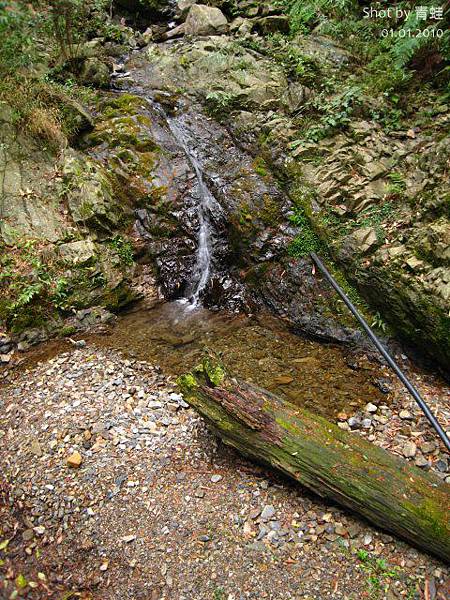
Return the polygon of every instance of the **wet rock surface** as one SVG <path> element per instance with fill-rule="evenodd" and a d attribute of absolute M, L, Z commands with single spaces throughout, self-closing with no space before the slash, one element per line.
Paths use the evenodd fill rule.
<path fill-rule="evenodd" d="M 167 299 L 182 298 L 190 294 L 195 266 L 199 226 L 198 208 L 205 184 L 215 199 L 208 212 L 212 233 L 212 275 L 202 294 L 202 302 L 209 307 L 251 311 L 264 304 L 280 315 L 287 316 L 299 329 L 316 338 L 358 344 L 362 338 L 335 309 L 332 292 L 327 284 L 311 274 L 309 260 L 297 261 L 288 256 L 287 248 L 299 230 L 290 224 L 288 218 L 293 208 L 292 202 L 263 164 L 238 146 L 226 128 L 207 116 L 199 105 L 183 101 L 154 89 L 152 79 L 148 80 L 147 63 L 140 70 L 134 69 L 133 93 L 109 101 L 113 110 L 111 120 L 100 120 L 95 131 L 85 138 L 93 155 L 108 161 L 113 169 L 118 162 L 121 169 L 129 169 L 130 159 L 138 170 L 142 208 L 136 211 L 135 233 L 144 243 L 144 260 L 155 261 L 162 292 Z M 152 151 L 151 174 L 144 169 L 146 157 L 142 152 L 124 156 L 121 149 L 128 131 L 159 151 Z M 122 124 L 126 127 L 124 139 L 121 130 Z"/>
<path fill-rule="evenodd" d="M 89 344 L 83 348 L 63 353 L 34 366 L 29 372 L 15 373 L 0 391 L 0 464 L 9 484 L 3 479 L 0 496 L 1 528 L 0 540 L 2 593 L 7 597 L 21 584 L 31 599 L 78 592 L 92 598 L 171 598 L 205 600 L 213 597 L 286 599 L 291 598 L 362 598 L 374 592 L 373 583 L 378 580 L 384 598 L 396 598 L 433 591 L 435 599 L 447 597 L 449 576 L 445 566 L 351 516 L 308 495 L 297 487 L 236 455 L 219 444 L 180 397 L 172 382 L 156 367 Z M 383 426 L 384 445 L 395 450 L 391 435 L 397 435 L 398 408 L 407 404 L 396 390 L 391 416 Z M 430 468 L 439 471 L 445 461 L 437 456 L 437 446 L 427 446 L 412 433 L 402 433 L 430 458 Z M 419 374 L 425 394 L 449 394 L 432 379 Z M 374 413 L 372 405 L 366 415 L 384 414 L 380 403 Z M 421 430 L 424 424 L 416 423 L 413 430 Z"/>

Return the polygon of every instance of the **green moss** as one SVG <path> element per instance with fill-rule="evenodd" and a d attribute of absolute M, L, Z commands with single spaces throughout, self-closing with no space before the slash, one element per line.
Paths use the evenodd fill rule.
<path fill-rule="evenodd" d="M 76 327 L 72 326 L 65 326 L 67 327 L 63 327 L 59 332 L 59 335 L 62 337 L 66 337 L 72 335 L 77 332 L 77 331 Z"/>
<path fill-rule="evenodd" d="M 277 424 L 281 426 L 284 429 L 295 435 L 297 435 L 300 431 L 298 427 L 292 422 L 294 421 L 287 421 L 281 418 L 282 417 L 277 417 L 275 420 Z"/>
<path fill-rule="evenodd" d="M 427 499 L 419 504 L 409 502 L 405 502 L 405 506 L 413 513 L 415 513 L 424 524 L 437 539 L 445 539 L 449 534 L 449 528 L 444 526 L 444 524 L 449 521 L 446 518 L 447 512 L 447 507 L 440 508 L 437 504 L 429 499 Z"/>
<path fill-rule="evenodd" d="M 188 391 L 196 387 L 198 387 L 198 384 L 196 378 L 190 373 L 178 377 L 177 381 L 177 385 L 184 391 Z"/>
<path fill-rule="evenodd" d="M 297 208 L 294 213 L 290 218 L 290 220 L 293 224 L 301 229 L 300 233 L 298 234 L 290 244 L 288 248 L 288 253 L 295 258 L 300 258 L 306 256 L 312 252 L 321 252 L 322 244 L 319 238 L 313 229 L 304 208 Z"/>
<path fill-rule="evenodd" d="M 124 283 L 106 292 L 102 297 L 102 304 L 107 308 L 112 311 L 116 311 L 120 309 L 134 301 L 136 297 L 133 291 Z"/>
<path fill-rule="evenodd" d="M 209 382 L 215 386 L 219 386 L 222 382 L 225 377 L 225 371 L 222 365 L 218 364 L 216 360 L 211 360 L 210 358 L 206 358 L 203 362 L 203 370 Z"/>
<path fill-rule="evenodd" d="M 268 194 L 264 194 L 263 199 L 263 206 L 257 213 L 257 215 L 262 221 L 266 226 L 272 226 L 278 224 L 282 218 L 282 214 L 281 209 L 277 201 Z"/>
<path fill-rule="evenodd" d="M 259 157 L 257 157 L 253 162 L 252 164 L 254 169 L 257 174 L 263 177 L 267 177 L 269 174 L 269 172 L 267 164 L 264 159 L 265 158 Z"/>
<path fill-rule="evenodd" d="M 145 101 L 140 97 L 130 94 L 124 93 L 112 99 L 108 99 L 106 103 L 101 107 L 102 113 L 106 118 L 120 117 L 124 115 L 124 114 L 133 115 L 137 114 L 145 105 Z"/>

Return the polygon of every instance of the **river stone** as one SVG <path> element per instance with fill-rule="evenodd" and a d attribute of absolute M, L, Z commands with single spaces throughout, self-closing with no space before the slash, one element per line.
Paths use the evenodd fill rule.
<path fill-rule="evenodd" d="M 195 36 L 205 36 L 225 33 L 228 27 L 228 23 L 226 18 L 219 8 L 193 4 L 189 10 L 185 23 L 184 30 L 186 35 Z"/>
<path fill-rule="evenodd" d="M 69 467 L 75 468 L 79 468 L 81 466 L 82 462 L 82 457 L 79 452 L 76 451 L 70 455 L 67 459 L 67 463 Z"/>
<path fill-rule="evenodd" d="M 261 514 L 261 520 L 265 521 L 269 521 L 275 514 L 275 508 L 271 505 L 266 505 L 263 510 Z"/>
<path fill-rule="evenodd" d="M 404 445 L 402 449 L 402 453 L 404 457 L 409 458 L 411 458 L 415 456 L 417 451 L 417 447 L 416 445 L 413 441 L 409 441 L 404 444 Z"/>

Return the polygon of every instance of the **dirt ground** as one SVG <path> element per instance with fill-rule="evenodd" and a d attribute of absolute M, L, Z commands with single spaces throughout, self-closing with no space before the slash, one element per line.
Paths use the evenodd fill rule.
<path fill-rule="evenodd" d="M 357 600 L 365 598 L 444 600 L 450 593 L 448 570 L 443 563 L 368 525 L 349 513 L 310 495 L 297 485 L 242 458 L 215 439 L 180 396 L 173 382 L 156 366 L 125 358 L 115 351 L 80 343 L 81 347 L 50 357 L 26 370 L 11 370 L 0 391 L 0 598 L 113 599 L 153 600 L 340 599 Z M 396 445 L 401 454 L 405 442 L 398 446 L 398 433 L 403 422 L 396 413 L 383 428 L 371 434 L 381 446 Z M 445 459 L 436 448 L 426 447 L 420 456 L 430 457 L 427 468 L 442 469 L 437 463 Z M 421 435 L 410 426 L 403 439 L 420 443 Z M 391 404 L 392 410 L 405 410 L 405 395 L 398 393 L 403 401 Z M 421 384 L 430 392 L 433 382 L 422 377 Z M 449 396 L 447 388 L 439 390 L 441 398 Z"/>

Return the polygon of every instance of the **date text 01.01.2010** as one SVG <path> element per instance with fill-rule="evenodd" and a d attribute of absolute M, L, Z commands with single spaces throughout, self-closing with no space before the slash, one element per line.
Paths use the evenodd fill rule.
<path fill-rule="evenodd" d="M 403 38 L 421 37 L 425 38 L 442 38 L 445 32 L 441 29 L 428 28 L 422 29 L 410 29 L 408 28 L 394 29 L 383 29 L 381 32 L 381 37 L 386 38 L 388 37 Z"/>

